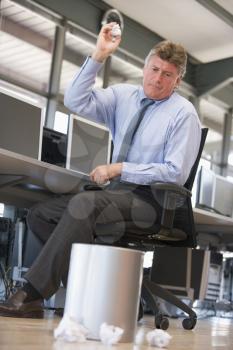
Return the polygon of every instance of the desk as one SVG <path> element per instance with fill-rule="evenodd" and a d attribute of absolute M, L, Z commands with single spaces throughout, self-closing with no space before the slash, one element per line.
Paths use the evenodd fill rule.
<path fill-rule="evenodd" d="M 39 201 L 44 200 L 50 197 L 54 194 L 71 193 L 77 193 L 81 180 L 86 180 L 88 179 L 87 175 L 83 174 L 54 165 L 53 165 L 25 156 L 4 149 L 0 149 L 0 202 L 21 207 L 29 207 Z"/>
<path fill-rule="evenodd" d="M 217 233 L 229 233 L 233 234 L 233 218 L 232 218 L 214 213 L 202 209 L 196 208 L 193 209 L 193 210 L 196 229 L 198 232 Z"/>
<path fill-rule="evenodd" d="M 52 194 L 73 193 L 77 193 L 81 180 L 88 180 L 87 175 L 83 174 L 54 165 L 49 164 L 44 162 L 3 149 L 0 149 L 0 178 L 1 180 L 1 175 L 4 176 L 5 184 L 0 182 L 0 201 L 17 206 L 23 206 L 28 207 L 39 201 L 49 198 Z M 233 234 L 233 219 L 197 208 L 194 208 L 194 219 L 196 226 L 198 232 L 219 233 L 229 233 Z M 15 180 L 10 177 L 12 175 L 16 175 L 20 177 L 12 184 Z M 9 186 L 7 184 L 7 179 L 6 175 L 9 175 Z"/>
<path fill-rule="evenodd" d="M 197 240 L 202 249 L 198 250 L 189 248 L 167 247 L 157 248 L 156 264 L 156 268 L 151 271 L 152 280 L 180 295 L 187 296 L 193 301 L 194 294 L 198 298 L 205 298 L 208 282 L 208 277 L 211 260 L 211 251 L 207 248 L 212 247 L 221 250 L 222 248 L 226 248 L 226 250 L 233 250 L 233 218 L 228 217 L 197 208 L 193 208 L 194 220 L 197 233 L 198 233 Z M 169 259 L 174 263 L 171 264 L 167 263 Z M 177 275 L 177 271 L 179 271 L 178 277 Z"/>
<path fill-rule="evenodd" d="M 228 217 L 196 208 L 194 208 L 193 210 L 194 216 L 194 220 L 197 234 L 197 241 L 200 246 L 204 248 L 212 247 L 212 249 L 233 251 L 233 218 Z"/>

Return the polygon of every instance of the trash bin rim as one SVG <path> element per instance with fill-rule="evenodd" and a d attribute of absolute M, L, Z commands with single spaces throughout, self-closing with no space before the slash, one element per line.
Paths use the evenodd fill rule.
<path fill-rule="evenodd" d="M 108 249 L 119 250 L 128 252 L 132 252 L 139 253 L 143 256 L 145 255 L 145 252 L 140 250 L 122 247 L 107 245 L 102 244 L 98 244 L 80 243 L 74 243 L 73 242 L 72 247 L 84 246 L 96 247 L 104 248 Z"/>

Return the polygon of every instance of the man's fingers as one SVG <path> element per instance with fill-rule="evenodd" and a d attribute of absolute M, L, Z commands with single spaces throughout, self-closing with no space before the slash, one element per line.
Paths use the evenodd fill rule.
<path fill-rule="evenodd" d="M 109 168 L 105 165 L 103 166 L 99 166 L 92 170 L 89 175 L 91 180 L 99 184 L 103 184 L 107 182 L 109 179 L 109 175 L 107 169 Z"/>

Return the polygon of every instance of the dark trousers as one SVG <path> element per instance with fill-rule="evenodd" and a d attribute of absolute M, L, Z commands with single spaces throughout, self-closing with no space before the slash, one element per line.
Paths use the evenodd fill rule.
<path fill-rule="evenodd" d="M 68 272 L 71 247 L 73 243 L 94 243 L 96 239 L 101 233 L 96 233 L 96 225 L 101 225 L 121 222 L 120 229 L 115 233 L 109 232 L 110 240 L 112 243 L 120 239 L 125 233 L 125 227 L 124 222 L 131 221 L 135 228 L 141 227 L 142 230 L 154 226 L 158 219 L 158 214 L 160 209 L 150 192 L 148 188 L 137 188 L 119 184 L 114 190 L 110 189 L 99 190 L 83 191 L 75 195 L 66 195 L 54 198 L 44 203 L 40 203 L 30 210 L 27 219 L 28 225 L 32 232 L 41 240 L 44 245 L 41 252 L 25 276 L 26 280 L 32 284 L 37 291 L 46 299 L 52 296 L 60 286 L 61 280 L 66 284 Z"/>

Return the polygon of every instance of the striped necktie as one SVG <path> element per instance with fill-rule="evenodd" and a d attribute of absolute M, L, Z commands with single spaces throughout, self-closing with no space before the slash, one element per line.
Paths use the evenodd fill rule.
<path fill-rule="evenodd" d="M 119 153 L 116 159 L 116 163 L 125 161 L 127 158 L 128 153 L 134 136 L 141 122 L 148 107 L 154 103 L 154 100 L 148 99 L 146 99 L 142 101 L 142 105 L 132 119 L 125 134 L 120 148 Z"/>

